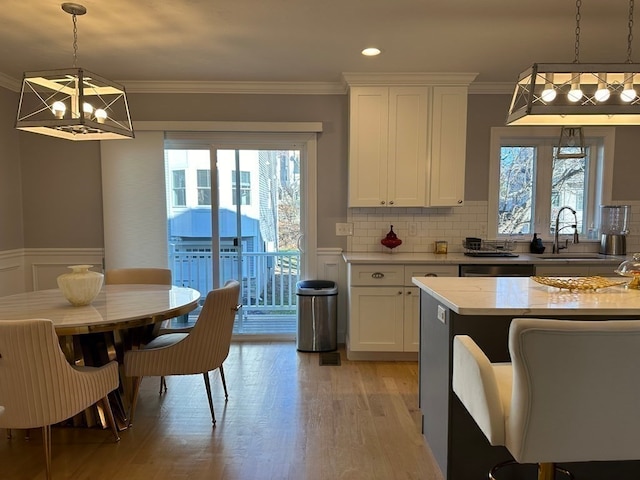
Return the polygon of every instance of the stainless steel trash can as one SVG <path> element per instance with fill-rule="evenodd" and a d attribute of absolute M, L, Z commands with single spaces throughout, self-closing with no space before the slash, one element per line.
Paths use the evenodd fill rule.
<path fill-rule="evenodd" d="M 337 349 L 337 287 L 335 282 L 323 280 L 307 280 L 297 282 L 298 310 L 297 341 L 297 351 L 312 352 L 331 351 Z"/>

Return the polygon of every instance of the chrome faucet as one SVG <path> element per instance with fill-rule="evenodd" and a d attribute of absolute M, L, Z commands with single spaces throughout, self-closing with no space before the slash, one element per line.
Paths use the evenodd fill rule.
<path fill-rule="evenodd" d="M 563 228 L 570 227 L 574 228 L 573 239 L 573 243 L 575 244 L 579 243 L 579 237 L 577 228 L 577 224 L 578 224 L 576 211 L 570 207 L 564 206 L 560 208 L 557 214 L 555 222 L 554 239 L 552 253 L 559 253 L 560 250 L 568 248 L 568 240 L 569 239 L 565 240 L 565 246 L 559 246 L 559 233 Z M 566 209 L 570 210 L 574 216 L 575 223 L 571 225 L 566 225 L 561 228 L 559 226 L 559 221 L 561 213 Z"/>

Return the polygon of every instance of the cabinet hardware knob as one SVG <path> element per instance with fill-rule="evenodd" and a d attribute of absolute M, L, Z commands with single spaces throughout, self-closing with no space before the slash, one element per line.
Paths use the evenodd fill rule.
<path fill-rule="evenodd" d="M 408 290 L 407 295 L 412 295 L 412 293 L 413 292 L 409 291 Z"/>
<path fill-rule="evenodd" d="M 458 204 L 462 204 L 463 202 L 463 200 L 458 200 L 457 202 Z"/>
<path fill-rule="evenodd" d="M 402 295 L 402 291 L 398 291 L 398 295 Z"/>
<path fill-rule="evenodd" d="M 389 204 L 392 205 L 394 204 L 394 201 L 390 201 Z"/>
<path fill-rule="evenodd" d="M 385 201 L 381 201 L 380 204 L 383 205 L 385 204 Z"/>
<path fill-rule="evenodd" d="M 380 278 L 384 278 L 384 274 L 380 272 L 375 272 L 371 274 L 372 279 L 373 278 L 380 279 Z"/>

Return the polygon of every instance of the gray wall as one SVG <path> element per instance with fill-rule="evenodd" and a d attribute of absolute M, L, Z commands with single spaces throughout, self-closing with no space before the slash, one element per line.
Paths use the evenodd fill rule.
<path fill-rule="evenodd" d="M 15 117 L 17 110 L 17 103 L 18 95 L 8 90 L 0 88 L 0 229 L 0 251 L 22 248 L 24 243 L 23 232 L 22 189 L 20 162 L 19 134 L 14 128 Z"/>
<path fill-rule="evenodd" d="M 97 142 L 72 142 L 16 131 L 13 127 L 18 97 L 16 93 L 0 89 L 0 245 L 0 251 L 15 248 L 75 247 L 80 248 L 103 247 L 102 205 L 99 146 Z M 335 223 L 345 221 L 347 209 L 347 163 L 348 103 L 346 95 L 247 95 L 225 94 L 133 94 L 129 96 L 133 121 L 270 121 L 274 122 L 321 121 L 325 130 L 318 136 L 318 246 L 346 248 L 345 237 L 335 237 Z M 469 95 L 465 199 L 478 201 L 487 200 L 490 130 L 491 126 L 503 126 L 510 99 L 510 95 Z M 614 200 L 640 200 L 640 190 L 637 186 L 640 170 L 636 157 L 640 139 L 640 127 L 619 127 L 616 132 L 616 152 L 614 176 Z"/>

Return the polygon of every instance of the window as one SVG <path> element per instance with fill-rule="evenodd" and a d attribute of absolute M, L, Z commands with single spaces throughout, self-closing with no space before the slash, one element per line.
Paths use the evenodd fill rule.
<path fill-rule="evenodd" d="M 172 173 L 172 180 L 173 202 L 173 206 L 186 206 L 186 189 L 185 170 L 174 170 Z"/>
<path fill-rule="evenodd" d="M 210 170 L 202 170 L 198 169 L 197 172 L 197 186 L 198 206 L 211 206 L 211 189 L 210 174 Z"/>
<path fill-rule="evenodd" d="M 557 215 L 564 206 L 571 208 L 562 210 L 558 225 L 559 234 L 572 234 L 574 224 L 582 237 L 595 240 L 599 218 L 598 206 L 603 202 L 604 184 L 606 160 L 606 154 L 612 149 L 613 137 L 612 129 L 585 129 L 586 158 L 557 158 L 560 127 L 528 128 L 509 127 L 492 129 L 492 137 L 489 212 L 489 234 L 498 237 L 508 235 L 530 235 L 535 232 L 544 237 L 554 235 Z M 564 154 L 571 151 L 563 147 Z"/>
<path fill-rule="evenodd" d="M 240 171 L 240 205 L 251 205 L 251 180 L 249 171 Z M 237 196 L 236 191 L 237 185 L 236 181 L 237 173 L 234 169 L 231 173 L 232 177 L 232 205 L 237 205 Z"/>

